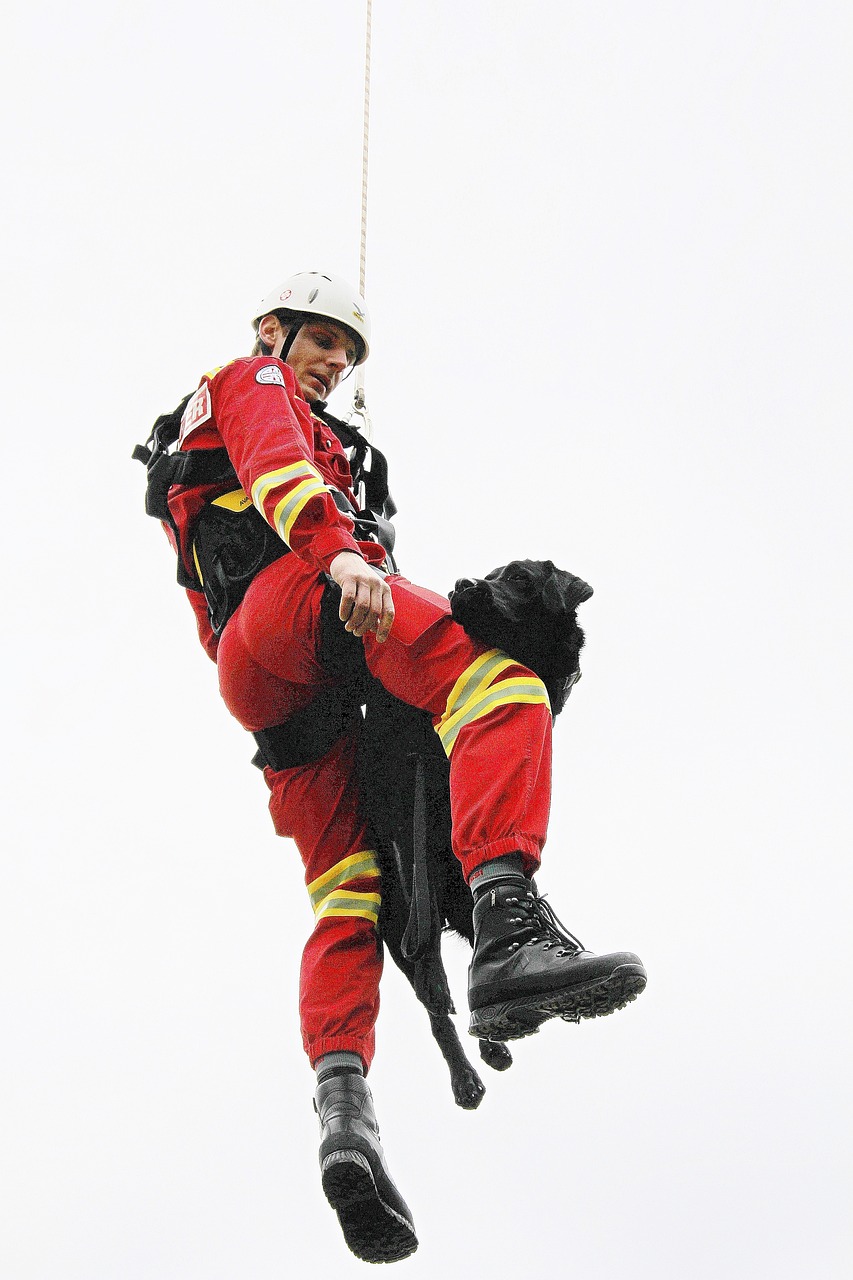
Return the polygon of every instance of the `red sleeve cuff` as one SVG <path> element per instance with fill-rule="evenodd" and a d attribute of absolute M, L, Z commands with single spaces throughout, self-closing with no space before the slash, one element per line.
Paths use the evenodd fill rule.
<path fill-rule="evenodd" d="M 341 551 L 350 551 L 363 558 L 362 552 L 357 541 L 343 528 L 332 528 L 316 534 L 312 537 L 310 547 L 310 558 L 317 563 L 324 572 L 328 573 L 331 562 Z"/>

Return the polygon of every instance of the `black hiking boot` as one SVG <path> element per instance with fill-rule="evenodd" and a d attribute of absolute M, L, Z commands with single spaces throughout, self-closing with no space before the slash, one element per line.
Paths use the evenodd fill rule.
<path fill-rule="evenodd" d="M 556 1015 L 570 1021 L 606 1015 L 632 1002 L 646 986 L 646 972 L 638 956 L 627 952 L 598 956 L 585 950 L 582 944 L 562 926 L 549 904 L 537 892 L 533 882 L 514 875 L 485 886 L 477 896 L 473 912 L 475 935 L 473 955 L 469 970 L 470 1033 L 478 1038 L 503 1042 L 536 1033 L 543 1022 Z"/>
<path fill-rule="evenodd" d="M 384 1159 L 370 1091 L 365 1078 L 357 1073 L 327 1075 L 317 1086 L 314 1103 L 321 1127 L 320 1165 L 323 1189 L 329 1202 L 336 1212 L 348 1247 L 361 1260 L 373 1263 L 395 1262 L 412 1254 L 418 1246 L 411 1214 L 393 1182 Z"/>

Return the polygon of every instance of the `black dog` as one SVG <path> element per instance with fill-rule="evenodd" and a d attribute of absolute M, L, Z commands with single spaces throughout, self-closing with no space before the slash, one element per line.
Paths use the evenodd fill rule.
<path fill-rule="evenodd" d="M 430 1017 L 433 1034 L 449 1068 L 455 1101 L 468 1110 L 479 1105 L 486 1088 L 465 1054 L 450 1016 L 455 1011 L 440 951 L 441 934 L 446 928 L 473 942 L 472 897 L 451 846 L 449 765 L 427 714 L 401 703 L 368 676 L 362 686 L 366 712 L 360 766 L 362 787 L 382 869 L 381 936 L 396 963 L 406 975 Z M 450 598 L 453 617 L 474 637 L 503 651 L 538 674 L 547 687 L 554 716 L 560 712 L 579 674 L 579 655 L 585 639 L 574 615 L 578 605 L 593 595 L 588 584 L 545 561 L 515 561 L 480 580 L 459 580 Z M 495 1070 L 504 1070 L 513 1062 L 506 1045 L 480 1040 L 481 1058 Z"/>
<path fill-rule="evenodd" d="M 576 609 L 593 595 L 593 589 L 578 577 L 556 568 L 551 561 L 519 560 L 495 570 L 481 580 L 459 579 L 450 595 L 452 615 L 470 635 L 490 645 L 501 649 L 534 672 L 546 684 L 554 717 L 562 710 L 573 686 L 580 677 L 579 656 L 585 637 L 576 620 Z"/>

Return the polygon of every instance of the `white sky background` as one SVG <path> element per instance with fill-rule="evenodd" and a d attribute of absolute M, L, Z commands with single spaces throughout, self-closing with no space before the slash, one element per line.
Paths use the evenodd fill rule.
<path fill-rule="evenodd" d="M 600 1024 L 552 1025 L 523 1043 L 474 1115 L 456 1109 L 424 1014 L 389 964 L 372 1082 L 392 1171 L 414 1211 L 422 1244 L 406 1275 L 577 1274 L 589 1280 L 842 1278 L 849 1175 L 847 1010 L 849 809 L 851 172 L 853 10 L 843 2 L 375 2 L 368 290 L 375 331 L 366 384 L 378 442 L 391 456 L 401 563 L 411 577 L 442 590 L 518 555 L 549 557 L 591 581 L 584 678 L 557 726 L 553 820 L 541 882 L 568 925 L 595 949 L 636 948 L 651 975 L 642 1000 Z M 343 0 L 257 9 L 156 0 L 138 8 L 13 1 L 2 41 L 5 231 L 1 242 L 6 440 L 17 465 L 5 491 L 5 828 L 0 975 L 3 1008 L 0 1275 L 11 1280 L 266 1280 L 295 1273 L 361 1275 L 320 1192 L 310 1077 L 299 1041 L 295 998 L 299 955 L 311 918 L 295 848 L 274 837 L 250 741 L 224 711 L 161 532 L 142 513 L 143 474 L 129 451 L 207 369 L 248 349 L 253 304 L 291 271 L 320 267 L 357 277 L 364 5 Z M 446 946 L 458 1003 L 464 1007 L 465 947 Z"/>

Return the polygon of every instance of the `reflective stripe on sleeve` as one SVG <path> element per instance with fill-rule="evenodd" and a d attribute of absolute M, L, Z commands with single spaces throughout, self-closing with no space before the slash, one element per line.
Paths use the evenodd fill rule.
<path fill-rule="evenodd" d="M 302 481 L 283 498 L 276 506 L 273 513 L 272 522 L 280 536 L 289 546 L 289 535 L 292 527 L 299 514 L 310 499 L 318 494 L 331 492 L 321 480 L 312 478 Z"/>
<path fill-rule="evenodd" d="M 258 477 L 252 486 L 251 495 L 252 501 L 258 509 L 262 510 L 264 502 L 270 491 L 276 486 L 290 482 L 299 477 L 313 477 L 321 480 L 319 471 L 306 460 L 301 460 L 282 468 L 279 468 Z"/>
<path fill-rule="evenodd" d="M 251 495 L 252 502 L 289 547 L 289 537 L 293 524 L 308 501 L 314 496 L 330 492 L 316 467 L 306 460 L 300 461 L 264 474 L 253 483 Z M 271 515 L 264 507 L 271 493 L 285 486 L 289 486 L 283 496 L 278 500 Z"/>

